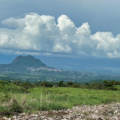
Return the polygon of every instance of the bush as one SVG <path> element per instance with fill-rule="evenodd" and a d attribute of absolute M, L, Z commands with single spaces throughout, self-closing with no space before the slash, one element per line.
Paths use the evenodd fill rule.
<path fill-rule="evenodd" d="M 64 85 L 63 80 L 61 81 L 59 81 L 58 86 L 60 87 L 64 87 Z"/>
<path fill-rule="evenodd" d="M 106 90 L 119 90 L 117 88 L 113 87 L 106 87 Z"/>
<path fill-rule="evenodd" d="M 72 87 L 76 88 L 80 88 L 80 84 L 73 84 Z"/>
<path fill-rule="evenodd" d="M 44 81 L 40 83 L 39 86 L 48 87 L 53 87 L 53 84 L 52 84 L 48 82 Z"/>
<path fill-rule="evenodd" d="M 16 99 L 13 99 L 12 102 L 9 107 L 10 107 L 10 111 L 12 112 L 16 112 L 21 113 L 23 112 L 23 108 L 19 105 Z"/>
<path fill-rule="evenodd" d="M 99 90 L 104 89 L 104 85 L 100 83 L 94 82 L 95 83 L 90 83 L 88 87 L 88 88 L 93 89 Z"/>
<path fill-rule="evenodd" d="M 72 86 L 74 83 L 70 81 L 67 82 L 68 86 Z"/>
<path fill-rule="evenodd" d="M 9 107 L 4 106 L 0 106 L 0 115 L 1 117 L 6 116 L 8 117 L 11 116 L 12 113 L 10 112 Z M 0 120 L 1 120 L 1 119 L 0 118 Z"/>

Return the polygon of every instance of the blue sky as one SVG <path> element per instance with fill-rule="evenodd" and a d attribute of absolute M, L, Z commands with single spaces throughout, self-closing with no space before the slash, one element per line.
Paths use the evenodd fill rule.
<path fill-rule="evenodd" d="M 95 57 L 116 58 L 120 58 L 120 15 L 119 13 L 120 9 L 119 4 L 120 6 L 120 1 L 118 0 L 59 0 L 8 0 L 0 0 L 0 54 L 5 55 L 28 55 L 28 54 L 40 56 L 42 55 L 47 56 L 54 56 L 82 57 L 80 56 L 87 57 Z"/>

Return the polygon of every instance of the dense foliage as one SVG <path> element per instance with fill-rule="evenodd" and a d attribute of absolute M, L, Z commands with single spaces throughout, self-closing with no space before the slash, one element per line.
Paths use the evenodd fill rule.
<path fill-rule="evenodd" d="M 116 90 L 118 89 L 113 86 L 118 85 L 120 85 L 120 81 L 116 81 L 112 80 L 111 81 L 105 80 L 101 83 L 99 82 L 94 82 L 82 84 L 76 83 L 70 82 L 72 81 L 65 82 L 62 80 L 63 81 L 55 82 L 39 81 L 35 83 L 31 83 L 28 81 L 23 82 L 19 81 L 13 81 L 12 83 L 16 85 L 20 86 L 27 90 L 31 88 L 40 87 L 66 87 L 81 88 L 93 89 L 100 90 L 105 90 L 103 89 L 110 90 Z"/>

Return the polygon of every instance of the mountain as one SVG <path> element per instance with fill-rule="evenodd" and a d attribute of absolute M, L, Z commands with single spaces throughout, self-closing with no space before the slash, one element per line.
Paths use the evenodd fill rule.
<path fill-rule="evenodd" d="M 9 81 L 16 80 L 21 80 L 25 81 L 27 80 L 32 82 L 37 81 L 50 81 L 57 82 L 61 80 L 66 81 L 70 81 L 82 83 L 89 82 L 95 80 L 102 80 L 106 79 L 111 80 L 120 80 L 120 76 L 111 75 L 103 74 L 95 74 L 88 72 L 78 71 L 74 71 L 59 69 L 51 67 L 50 67 L 45 64 L 41 60 L 37 59 L 30 55 L 26 56 L 19 56 L 14 59 L 13 62 L 12 62 L 8 64 L 0 64 L 0 79 L 5 80 L 11 80 Z M 53 61 L 49 59 L 49 61 L 50 61 L 52 62 Z M 82 62 L 78 62 L 81 64 L 82 64 Z M 64 62 L 66 61 L 63 61 L 64 65 L 65 64 Z M 80 69 L 82 67 L 81 65 Z"/>
<path fill-rule="evenodd" d="M 23 66 L 26 67 L 24 66 L 29 67 L 37 68 L 40 67 L 47 67 L 45 64 L 38 59 L 37 59 L 30 55 L 26 56 L 19 56 L 13 60 L 14 61 L 10 64 L 13 65 L 19 66 Z"/>
<path fill-rule="evenodd" d="M 46 65 L 38 59 L 37 59 L 30 55 L 26 56 L 19 56 L 14 59 L 12 63 L 8 64 L 1 64 L 0 67 L 0 71 L 3 72 L 29 72 L 30 71 L 29 68 L 31 68 L 35 69 L 43 67 L 43 68 L 47 68 L 47 65 Z"/>

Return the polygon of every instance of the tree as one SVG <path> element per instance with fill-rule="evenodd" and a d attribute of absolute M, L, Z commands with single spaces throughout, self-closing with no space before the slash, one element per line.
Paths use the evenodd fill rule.
<path fill-rule="evenodd" d="M 63 81 L 64 80 L 60 81 L 59 81 L 58 85 L 59 87 L 63 87 L 64 86 Z"/>
<path fill-rule="evenodd" d="M 113 87 L 113 80 L 112 82 L 107 80 L 104 80 L 103 82 L 105 87 Z"/>
<path fill-rule="evenodd" d="M 13 81 L 13 84 L 17 85 L 21 85 L 23 83 L 20 81 Z"/>
<path fill-rule="evenodd" d="M 31 89 L 31 83 L 30 85 L 29 81 L 25 81 L 22 85 L 27 91 L 30 87 Z"/>
<path fill-rule="evenodd" d="M 45 81 L 42 82 L 38 85 L 45 87 L 50 87 L 54 86 L 50 83 Z"/>
<path fill-rule="evenodd" d="M 118 89 L 113 86 L 115 83 L 115 81 L 114 80 L 108 81 L 109 80 L 104 80 L 103 82 L 105 87 L 107 88 L 105 89 L 112 90 L 116 90 Z"/>
<path fill-rule="evenodd" d="M 68 86 L 72 86 L 74 83 L 70 81 L 67 82 Z"/>

